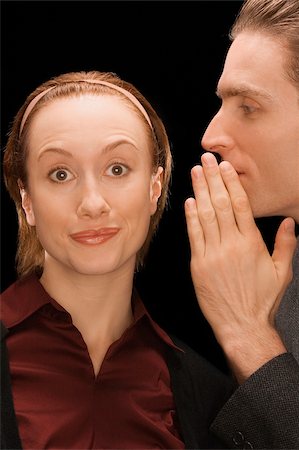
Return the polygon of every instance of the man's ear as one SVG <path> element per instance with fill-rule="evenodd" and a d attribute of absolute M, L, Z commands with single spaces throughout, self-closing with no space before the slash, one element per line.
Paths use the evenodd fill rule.
<path fill-rule="evenodd" d="M 27 222 L 30 226 L 35 226 L 35 216 L 33 211 L 31 199 L 29 194 L 25 189 L 23 184 L 19 179 L 18 184 L 22 201 L 22 207 L 25 213 Z"/>
<path fill-rule="evenodd" d="M 158 167 L 157 172 L 152 175 L 151 180 L 150 192 L 150 196 L 151 208 L 150 206 L 151 215 L 155 214 L 155 213 L 157 209 L 157 204 L 159 199 L 161 195 L 163 182 L 163 170 L 165 170 L 161 167 Z"/>

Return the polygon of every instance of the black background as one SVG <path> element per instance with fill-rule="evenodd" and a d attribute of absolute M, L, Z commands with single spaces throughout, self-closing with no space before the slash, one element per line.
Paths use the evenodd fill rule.
<path fill-rule="evenodd" d="M 1 1 L 2 30 L 1 45 L 2 96 L 1 101 L 1 137 L 4 146 L 10 122 L 27 95 L 38 85 L 51 77 L 67 71 L 82 70 L 96 70 L 116 72 L 123 78 L 133 83 L 150 101 L 164 122 L 169 135 L 174 161 L 174 167 L 169 206 L 163 217 L 158 233 L 154 238 L 145 269 L 137 275 L 136 283 L 147 307 L 159 324 L 185 341 L 223 371 L 227 371 L 225 360 L 209 326 L 198 308 L 189 273 L 189 250 L 183 206 L 185 199 L 192 194 L 190 179 L 190 169 L 199 159 L 201 154 L 200 139 L 206 127 L 219 105 L 214 92 L 228 45 L 228 33 L 242 1 L 229 1 L 18 1 Z M 1 290 L 5 289 L 15 278 L 14 262 L 17 230 L 14 206 L 2 187 L 1 229 L 2 233 L 2 263 Z M 270 250 L 280 217 L 257 220 L 259 227 Z"/>

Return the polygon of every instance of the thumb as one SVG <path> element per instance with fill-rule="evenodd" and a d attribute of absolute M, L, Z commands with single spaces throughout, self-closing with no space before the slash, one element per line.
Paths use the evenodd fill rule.
<path fill-rule="evenodd" d="M 292 276 L 292 260 L 296 246 L 297 242 L 295 234 L 295 224 L 294 219 L 289 217 L 283 220 L 280 225 L 277 232 L 275 240 L 274 250 L 272 255 L 272 259 L 277 271 L 277 275 L 281 280 L 282 284 L 290 283 Z"/>

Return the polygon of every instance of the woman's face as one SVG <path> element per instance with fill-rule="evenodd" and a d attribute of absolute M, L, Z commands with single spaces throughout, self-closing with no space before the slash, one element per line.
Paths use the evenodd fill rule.
<path fill-rule="evenodd" d="M 38 237 L 45 251 L 45 271 L 54 267 L 60 271 L 68 271 L 91 275 L 101 275 L 127 268 L 134 269 L 136 254 L 144 243 L 148 232 L 151 215 L 155 213 L 158 199 L 161 193 L 161 168 L 153 174 L 151 153 L 145 127 L 139 117 L 127 103 L 115 96 L 83 95 L 79 97 L 58 99 L 41 109 L 32 120 L 28 137 L 29 147 L 27 162 L 28 183 L 26 191 L 22 191 L 22 200 L 28 223 L 36 228 Z"/>

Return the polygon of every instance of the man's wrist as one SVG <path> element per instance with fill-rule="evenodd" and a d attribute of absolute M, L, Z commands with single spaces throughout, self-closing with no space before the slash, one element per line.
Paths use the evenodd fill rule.
<path fill-rule="evenodd" d="M 269 325 L 268 327 L 264 327 L 245 330 L 243 329 L 238 332 L 233 332 L 231 331 L 218 340 L 226 356 L 228 363 L 236 378 L 239 384 L 241 384 L 262 366 L 277 356 L 286 352 L 286 348 L 281 339 L 277 331 Z"/>

